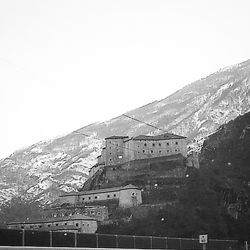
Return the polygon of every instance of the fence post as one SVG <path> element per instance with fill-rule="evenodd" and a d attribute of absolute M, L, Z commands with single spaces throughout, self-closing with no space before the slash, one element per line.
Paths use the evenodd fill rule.
<path fill-rule="evenodd" d="M 183 239 L 179 238 L 180 245 L 180 249 L 182 249 L 182 244 L 181 240 Z"/>
<path fill-rule="evenodd" d="M 135 235 L 133 237 L 134 249 L 136 248 Z"/>
<path fill-rule="evenodd" d="M 164 236 L 166 243 L 166 249 L 168 249 L 168 244 L 167 239 L 169 238 L 165 237 Z"/>
<path fill-rule="evenodd" d="M 53 245 L 52 238 L 52 231 L 49 231 L 50 243 L 50 247 L 54 246 Z"/>
<path fill-rule="evenodd" d="M 96 247 L 99 248 L 98 235 L 96 232 Z"/>
<path fill-rule="evenodd" d="M 77 232 L 75 232 L 74 237 L 74 245 L 76 249 L 77 246 Z"/>
<path fill-rule="evenodd" d="M 153 238 L 154 237 L 150 236 L 150 247 L 152 250 L 153 246 Z"/>
<path fill-rule="evenodd" d="M 118 248 L 118 237 L 119 236 L 115 235 L 116 243 L 116 248 Z"/>
<path fill-rule="evenodd" d="M 26 230 L 22 229 L 22 246 L 25 246 L 25 231 Z"/>

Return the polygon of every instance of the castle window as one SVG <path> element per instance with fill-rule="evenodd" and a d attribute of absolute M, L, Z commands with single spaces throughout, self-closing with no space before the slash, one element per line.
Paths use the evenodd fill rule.
<path fill-rule="evenodd" d="M 111 157 L 109 160 L 110 161 L 112 161 Z"/>
<path fill-rule="evenodd" d="M 98 199 L 98 196 L 95 196 L 95 199 Z"/>
<path fill-rule="evenodd" d="M 175 153 L 176 152 L 179 150 L 175 149 Z"/>
<path fill-rule="evenodd" d="M 137 153 L 139 154 L 141 152 L 138 151 Z"/>
<path fill-rule="evenodd" d="M 56 223 L 55 226 L 58 226 L 58 223 Z"/>
<path fill-rule="evenodd" d="M 21 226 L 21 229 L 24 229 L 24 226 Z"/>
<path fill-rule="evenodd" d="M 42 228 L 42 225 L 39 225 L 39 228 Z"/>
<path fill-rule="evenodd" d="M 110 195 L 108 193 L 107 198 L 110 198 Z"/>
<path fill-rule="evenodd" d="M 141 151 L 144 153 L 145 153 L 145 150 Z"/>
<path fill-rule="evenodd" d="M 160 149 L 159 151 L 160 155 L 162 151 Z"/>
<path fill-rule="evenodd" d="M 112 195 L 115 197 L 116 197 L 116 194 Z"/>
<path fill-rule="evenodd" d="M 111 150 L 111 147 L 110 148 Z"/>
<path fill-rule="evenodd" d="M 91 200 L 91 197 L 89 197 L 89 200 Z"/>
<path fill-rule="evenodd" d="M 144 146 L 146 147 L 147 145 L 145 142 Z"/>
<path fill-rule="evenodd" d="M 161 146 L 161 143 L 157 144 L 160 146 Z"/>
<path fill-rule="evenodd" d="M 80 226 L 78 225 L 80 224 L 76 223 L 76 227 Z"/>
<path fill-rule="evenodd" d="M 110 151 L 110 156 L 112 154 Z"/>
<path fill-rule="evenodd" d="M 153 153 L 153 150 L 151 150 L 151 153 Z"/>
<path fill-rule="evenodd" d="M 33 228 L 33 225 L 30 225 L 30 228 Z"/>
<path fill-rule="evenodd" d="M 169 152 L 169 150 L 166 151 Z"/>
<path fill-rule="evenodd" d="M 67 223 L 64 224 L 67 225 Z"/>
<path fill-rule="evenodd" d="M 84 201 L 85 199 L 83 196 L 82 200 Z"/>
<path fill-rule="evenodd" d="M 48 228 L 49 227 L 52 225 L 48 224 Z"/>
<path fill-rule="evenodd" d="M 154 148 L 155 144 L 155 143 L 153 143 L 152 145 Z"/>
<path fill-rule="evenodd" d="M 175 142 L 176 145 L 178 145 L 178 142 Z"/>

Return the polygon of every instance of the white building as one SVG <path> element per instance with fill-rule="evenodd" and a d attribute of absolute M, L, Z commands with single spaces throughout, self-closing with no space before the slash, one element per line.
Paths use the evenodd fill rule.
<path fill-rule="evenodd" d="M 70 193 L 65 193 L 67 194 L 60 195 L 61 203 L 77 204 L 78 203 L 89 203 L 93 202 L 98 203 L 98 201 L 108 201 L 117 200 L 119 204 L 120 207 L 131 207 L 136 206 L 142 203 L 141 190 L 137 187 L 133 185 L 129 185 L 122 187 L 118 187 L 103 189 L 94 190 L 78 192 Z"/>

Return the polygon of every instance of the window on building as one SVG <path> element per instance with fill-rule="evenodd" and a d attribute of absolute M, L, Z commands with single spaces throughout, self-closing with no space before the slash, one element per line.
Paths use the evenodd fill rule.
<path fill-rule="evenodd" d="M 111 149 L 111 147 L 108 148 Z"/>
<path fill-rule="evenodd" d="M 42 228 L 42 225 L 39 225 L 39 228 Z"/>
<path fill-rule="evenodd" d="M 95 199 L 98 199 L 98 196 L 95 196 Z"/>
<path fill-rule="evenodd" d="M 178 145 L 178 142 L 175 142 L 176 145 Z"/>
<path fill-rule="evenodd" d="M 155 145 L 155 143 L 152 143 L 153 148 Z"/>
<path fill-rule="evenodd" d="M 78 223 L 75 224 L 77 228 L 79 225 Z"/>
<path fill-rule="evenodd" d="M 153 150 L 151 150 L 151 153 L 153 153 Z"/>
<path fill-rule="evenodd" d="M 147 145 L 147 143 L 144 143 L 145 148 Z"/>
<path fill-rule="evenodd" d="M 58 226 L 58 223 L 56 223 L 55 226 Z"/>
<path fill-rule="evenodd" d="M 89 197 L 89 200 L 91 200 L 91 197 Z"/>
<path fill-rule="evenodd" d="M 157 144 L 160 146 L 161 146 L 161 143 Z"/>
<path fill-rule="evenodd" d="M 175 153 L 176 152 L 179 150 L 175 149 Z"/>
<path fill-rule="evenodd" d="M 112 154 L 110 151 L 110 156 Z"/>
<path fill-rule="evenodd" d="M 169 150 L 166 151 L 169 152 Z"/>
<path fill-rule="evenodd" d="M 108 193 L 107 198 L 110 198 L 110 195 Z"/>
<path fill-rule="evenodd" d="M 82 200 L 84 201 L 85 199 L 83 196 Z"/>
<path fill-rule="evenodd" d="M 160 155 L 162 151 L 160 149 L 159 151 Z"/>
<path fill-rule="evenodd" d="M 52 225 L 48 224 L 48 228 L 49 227 Z"/>
<path fill-rule="evenodd" d="M 67 225 L 67 223 L 64 224 Z"/>
<path fill-rule="evenodd" d="M 111 162 L 112 160 L 110 157 L 109 161 Z"/>
<path fill-rule="evenodd" d="M 144 153 L 145 153 L 145 150 L 141 151 Z"/>
<path fill-rule="evenodd" d="M 30 228 L 33 228 L 33 225 L 30 225 Z"/>
<path fill-rule="evenodd" d="M 116 194 L 112 195 L 115 197 L 116 197 Z"/>
<path fill-rule="evenodd" d="M 139 150 L 137 153 L 140 154 Z"/>
<path fill-rule="evenodd" d="M 21 229 L 24 229 L 24 226 L 21 226 Z"/>

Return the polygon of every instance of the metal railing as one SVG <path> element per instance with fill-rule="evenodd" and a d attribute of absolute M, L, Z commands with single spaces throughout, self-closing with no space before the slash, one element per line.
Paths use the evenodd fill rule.
<path fill-rule="evenodd" d="M 147 249 L 165 249 L 188 250 L 197 250 L 202 249 L 202 246 L 197 238 L 184 238 L 162 237 L 145 236 L 125 235 L 94 234 L 89 234 L 69 232 L 42 231 L 28 230 L 18 230 L 0 229 L 0 246 L 28 246 L 51 247 L 78 247 L 101 248 L 114 248 Z M 235 250 L 239 248 L 237 240 L 222 240 L 210 239 L 207 245 L 207 250 Z"/>

